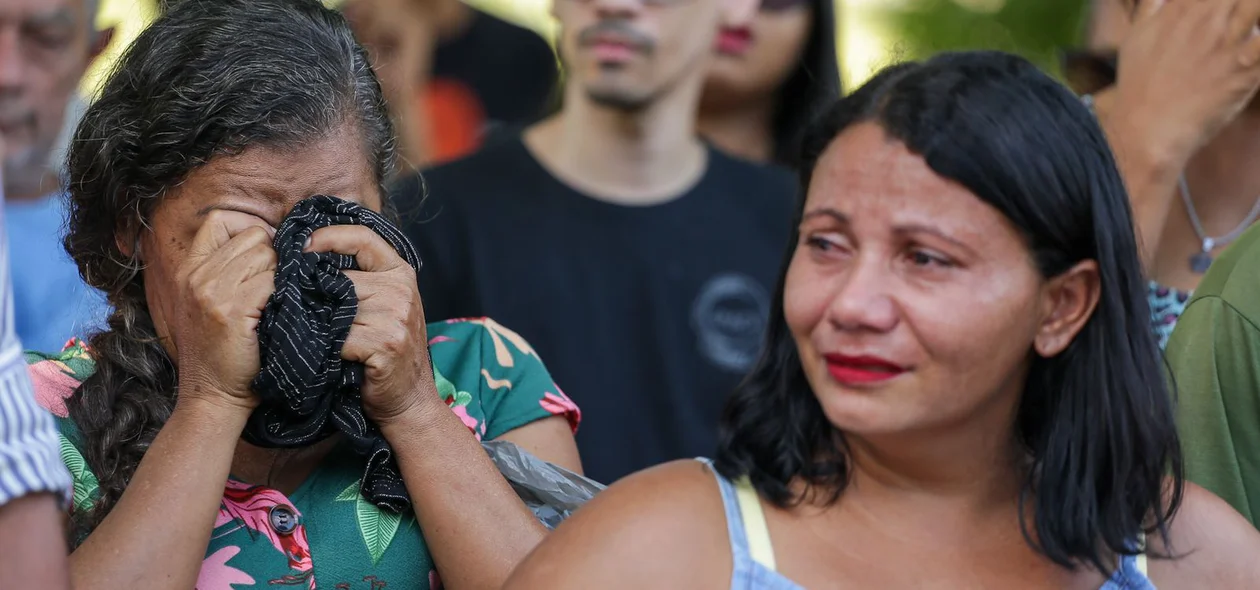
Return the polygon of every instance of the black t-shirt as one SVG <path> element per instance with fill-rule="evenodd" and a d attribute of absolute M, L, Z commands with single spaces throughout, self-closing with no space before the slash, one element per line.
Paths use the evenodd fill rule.
<path fill-rule="evenodd" d="M 788 241 L 796 190 L 793 176 L 785 170 L 747 163 L 709 149 L 707 172 L 692 190 L 662 205 L 635 207 L 608 203 L 581 194 L 549 174 L 518 138 L 494 144 L 470 157 L 424 172 L 428 195 L 417 205 L 422 188 L 416 176 L 407 180 L 393 193 L 408 220 L 404 228 L 424 262 L 418 279 L 428 321 L 488 316 L 531 342 L 561 388 L 582 408 L 583 420 L 577 439 L 587 475 L 607 483 L 640 469 L 669 460 L 714 453 L 720 409 L 759 352 L 780 262 Z"/>
<path fill-rule="evenodd" d="M 432 74 L 434 78 L 457 81 L 466 86 L 479 99 L 489 126 L 527 124 L 541 119 L 550 103 L 558 77 L 558 67 L 555 55 L 550 46 L 535 32 L 472 8 L 472 20 L 460 36 L 442 41 L 435 50 Z"/>

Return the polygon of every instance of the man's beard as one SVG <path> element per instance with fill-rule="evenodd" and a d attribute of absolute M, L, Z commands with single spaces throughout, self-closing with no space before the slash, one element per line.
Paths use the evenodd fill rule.
<path fill-rule="evenodd" d="M 639 94 L 617 89 L 587 89 L 587 96 L 593 103 L 616 110 L 631 113 L 637 113 L 647 108 L 653 102 L 654 96 L 647 94 Z"/>

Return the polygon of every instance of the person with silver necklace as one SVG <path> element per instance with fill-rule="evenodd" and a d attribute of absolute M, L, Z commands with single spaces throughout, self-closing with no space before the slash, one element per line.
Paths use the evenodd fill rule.
<path fill-rule="evenodd" d="M 1129 190 L 1144 266 L 1151 281 L 1149 292 L 1153 327 L 1163 347 L 1197 283 L 1218 254 L 1260 217 L 1260 115 L 1260 100 L 1254 100 L 1260 81 L 1260 0 L 1216 0 L 1193 2 L 1162 0 L 1092 0 L 1085 49 L 1064 52 L 1063 67 L 1070 85 L 1096 108 Z"/>
<path fill-rule="evenodd" d="M 1223 247 L 1230 243 L 1243 233 L 1256 219 L 1260 212 L 1260 199 L 1259 197 L 1246 218 L 1227 234 L 1215 238 L 1208 236 L 1195 208 L 1184 172 L 1179 179 L 1179 192 L 1196 235 L 1202 242 L 1202 251 L 1197 253 L 1190 257 L 1190 266 L 1192 271 L 1200 275 L 1205 274 L 1214 259 L 1213 251 L 1218 247 Z"/>

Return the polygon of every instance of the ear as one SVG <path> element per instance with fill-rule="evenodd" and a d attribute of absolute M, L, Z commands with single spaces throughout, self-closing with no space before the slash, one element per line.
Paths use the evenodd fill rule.
<path fill-rule="evenodd" d="M 1046 358 L 1056 356 L 1066 349 L 1094 313 L 1100 297 L 1100 283 L 1098 265 L 1093 259 L 1080 262 L 1043 285 L 1041 319 L 1033 344 L 1038 355 Z"/>
<path fill-rule="evenodd" d="M 721 6 L 720 25 L 727 27 L 738 27 L 747 26 L 752 20 L 760 6 L 761 0 L 721 0 Z"/>
<path fill-rule="evenodd" d="M 90 47 L 89 62 L 93 61 L 100 57 L 108 47 L 114 36 L 116 30 L 113 26 L 97 31 Z"/>
<path fill-rule="evenodd" d="M 115 244 L 119 251 L 125 256 L 129 258 L 133 258 L 142 262 L 142 252 L 140 227 L 130 227 L 137 224 L 128 224 L 124 225 L 120 224 L 115 231 Z"/>

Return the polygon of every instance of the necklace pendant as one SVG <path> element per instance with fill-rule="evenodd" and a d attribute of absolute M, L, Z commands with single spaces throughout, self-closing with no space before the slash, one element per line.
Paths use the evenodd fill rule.
<path fill-rule="evenodd" d="M 1191 271 L 1197 274 L 1205 274 L 1213 261 L 1213 256 L 1208 252 L 1199 252 L 1189 258 Z"/>

